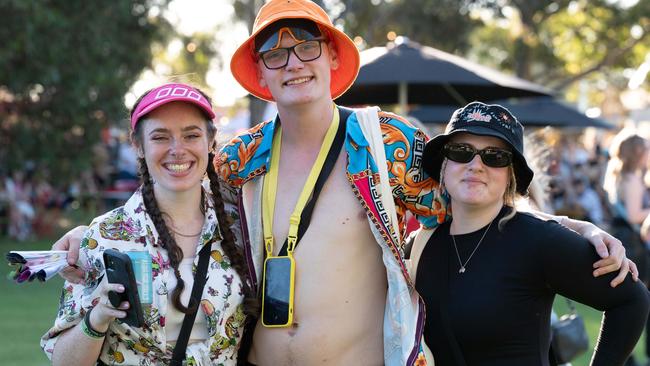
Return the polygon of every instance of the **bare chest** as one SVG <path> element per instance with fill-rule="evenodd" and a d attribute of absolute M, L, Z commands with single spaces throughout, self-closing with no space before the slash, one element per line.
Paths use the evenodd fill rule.
<path fill-rule="evenodd" d="M 353 188 L 346 176 L 346 154 L 343 150 L 339 155 L 336 163 L 316 201 L 307 235 L 313 232 L 326 232 L 331 239 L 335 240 L 339 237 L 347 237 L 360 229 L 369 231 L 366 213 L 362 205 L 353 193 Z M 304 186 L 311 167 L 311 161 L 305 162 L 298 158 L 293 161 L 280 165 L 274 213 L 273 232 L 276 244 L 275 253 L 279 252 L 279 247 L 285 240 L 288 234 L 290 224 L 289 219 L 294 210 Z"/>
<path fill-rule="evenodd" d="M 380 248 L 372 234 L 366 213 L 346 175 L 346 153 L 342 152 L 316 203 L 308 230 L 298 243 L 294 255 L 296 262 L 296 275 L 294 311 L 295 328 L 265 328 L 258 324 L 255 334 L 252 360 L 262 364 L 381 364 L 383 352 L 382 326 L 387 284 Z M 307 173 L 300 174 L 295 165 L 280 174 L 277 192 L 273 231 L 276 242 L 273 253 L 277 254 L 288 233 L 289 219 L 301 190 Z"/>

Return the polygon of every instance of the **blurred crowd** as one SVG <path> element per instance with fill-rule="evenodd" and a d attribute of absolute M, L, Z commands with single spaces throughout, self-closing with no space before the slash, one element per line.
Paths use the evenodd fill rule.
<path fill-rule="evenodd" d="M 623 242 L 628 257 L 637 263 L 642 280 L 647 281 L 650 276 L 650 180 L 650 133 L 643 129 L 626 127 L 617 132 L 592 129 L 576 131 L 561 129 L 541 129 L 528 134 L 526 148 L 536 174 L 530 189 L 530 200 L 533 206 L 540 210 L 592 222 L 611 233 Z"/>
<path fill-rule="evenodd" d="M 75 199 L 75 194 L 81 190 L 75 183 L 65 187 L 53 187 L 48 178 L 47 172 L 42 170 L 36 171 L 34 163 L 27 163 L 23 169 L 5 173 L 0 173 L 0 234 L 15 240 L 22 241 L 30 239 L 35 235 L 46 235 L 51 233 L 58 217 L 57 213 L 69 206 Z"/>
<path fill-rule="evenodd" d="M 548 163 L 542 163 L 546 177 L 541 174 L 539 179 L 547 179 L 548 211 L 578 219 L 586 220 L 613 232 L 622 224 L 630 225 L 640 234 L 642 225 L 650 213 L 650 172 L 649 167 L 650 142 L 643 131 L 632 128 L 624 128 L 615 134 L 596 130 L 573 132 L 561 130 L 540 130 L 532 135 L 533 146 L 541 141 L 549 148 L 549 158 L 537 154 L 536 159 L 548 159 Z"/>
<path fill-rule="evenodd" d="M 28 161 L 21 169 L 12 171 L 0 171 L 0 235 L 19 241 L 50 236 L 56 233 L 57 229 L 74 223 L 66 223 L 70 215 L 65 214 L 81 209 L 83 220 L 117 206 L 124 202 L 138 186 L 137 167 L 137 157 L 130 144 L 126 133 L 118 129 L 110 129 L 103 132 L 101 142 L 93 146 L 92 169 L 84 171 L 77 177 L 58 184 L 54 184 L 47 167 L 39 166 L 36 162 Z"/>

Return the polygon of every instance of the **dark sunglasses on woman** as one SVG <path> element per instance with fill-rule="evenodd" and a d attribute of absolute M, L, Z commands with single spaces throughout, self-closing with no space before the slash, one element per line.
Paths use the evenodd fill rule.
<path fill-rule="evenodd" d="M 479 155 L 482 161 L 486 166 L 496 168 L 506 167 L 512 163 L 513 154 L 509 151 L 504 149 L 493 147 L 489 147 L 479 150 L 471 145 L 463 143 L 447 143 L 443 148 L 442 154 L 450 160 L 460 163 L 467 163 L 471 162 L 475 155 Z"/>

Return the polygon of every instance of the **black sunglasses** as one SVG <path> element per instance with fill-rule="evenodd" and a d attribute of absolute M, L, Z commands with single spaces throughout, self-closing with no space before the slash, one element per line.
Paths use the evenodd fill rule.
<path fill-rule="evenodd" d="M 302 42 L 286 48 L 276 48 L 272 50 L 260 53 L 259 56 L 262 60 L 265 66 L 269 69 L 279 69 L 284 68 L 288 63 L 290 54 L 292 51 L 301 62 L 306 62 L 315 60 L 321 56 L 322 50 L 321 42 L 324 42 L 323 38 L 316 40 L 311 40 Z"/>
<path fill-rule="evenodd" d="M 512 163 L 513 156 L 512 152 L 504 149 L 493 147 L 488 147 L 484 149 L 478 150 L 471 145 L 463 143 L 447 143 L 443 148 L 442 152 L 445 157 L 455 162 L 462 163 L 467 163 L 471 162 L 475 155 L 479 155 L 482 161 L 486 166 L 496 168 L 506 167 Z"/>

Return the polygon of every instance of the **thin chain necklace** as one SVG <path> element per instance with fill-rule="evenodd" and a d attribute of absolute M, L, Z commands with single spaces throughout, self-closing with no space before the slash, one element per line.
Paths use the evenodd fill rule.
<path fill-rule="evenodd" d="M 198 237 L 203 232 L 203 228 L 202 228 L 195 234 L 185 234 L 178 231 L 176 229 L 171 218 L 172 217 L 166 216 L 169 217 L 168 228 L 175 234 L 179 236 L 187 238 L 191 238 Z M 202 215 L 205 217 L 205 214 Z"/>
<path fill-rule="evenodd" d="M 485 237 L 491 226 L 494 220 L 492 220 L 485 231 L 474 249 L 471 253 L 467 260 L 463 263 L 460 257 L 456 242 L 454 235 L 450 234 L 452 238 L 453 243 L 457 256 L 458 261 L 460 266 L 458 273 L 462 274 L 466 271 L 466 267 L 468 263 L 471 259 L 479 247 Z"/>
<path fill-rule="evenodd" d="M 202 232 L 202 230 L 195 234 L 184 234 L 177 231 L 173 229 L 171 229 L 172 232 L 182 237 L 191 238 L 199 236 Z"/>
<path fill-rule="evenodd" d="M 187 238 L 191 238 L 198 237 L 203 232 L 203 228 L 200 229 L 198 233 L 194 234 L 185 234 L 178 231 L 175 228 L 174 222 L 170 215 L 164 214 L 168 228 L 175 234 L 179 236 Z M 201 209 L 201 213 L 205 221 L 205 217 L 206 205 L 207 203 L 205 197 L 205 191 L 201 188 L 201 202 L 202 204 Z"/>

